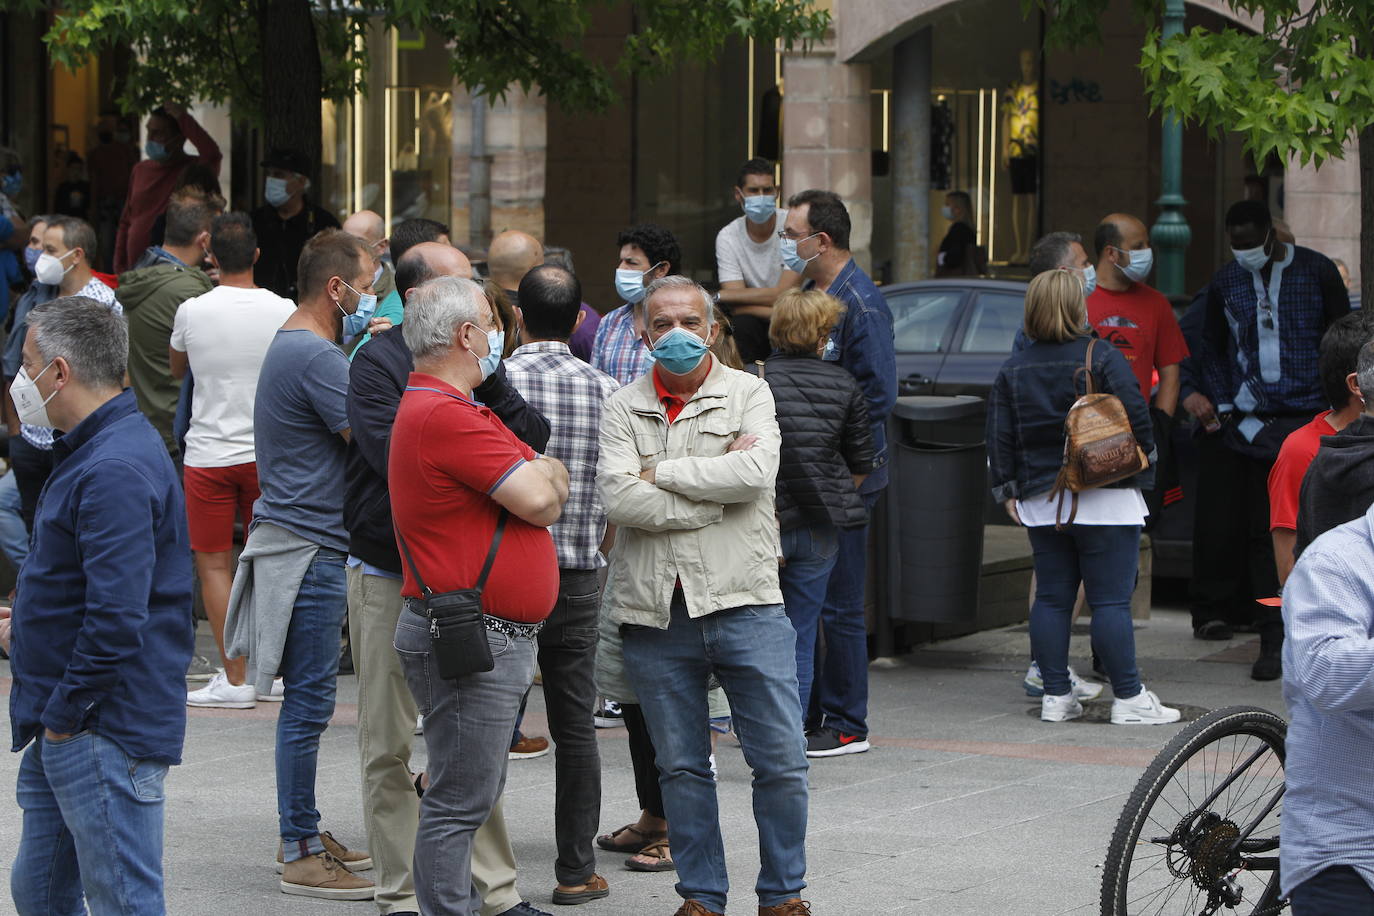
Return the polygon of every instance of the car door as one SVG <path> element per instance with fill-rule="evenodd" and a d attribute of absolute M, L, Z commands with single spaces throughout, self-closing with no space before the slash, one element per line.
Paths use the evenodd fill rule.
<path fill-rule="evenodd" d="M 887 288 L 884 292 L 893 320 L 899 396 L 926 395 L 933 393 L 957 325 L 961 307 L 967 294 L 966 288 L 943 285 L 936 286 L 910 286 Z"/>
<path fill-rule="evenodd" d="M 1011 352 L 1016 335 L 1024 324 L 1024 293 L 1020 291 L 979 289 L 975 291 L 957 330 L 934 389 L 936 395 L 975 395 L 986 399 L 998 371 Z"/>

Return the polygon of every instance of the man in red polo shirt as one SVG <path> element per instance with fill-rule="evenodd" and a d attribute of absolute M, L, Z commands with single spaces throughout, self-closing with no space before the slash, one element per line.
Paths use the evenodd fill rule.
<path fill-rule="evenodd" d="M 568 496 L 569 474 L 558 460 L 538 456 L 486 408 L 472 400 L 473 389 L 497 370 L 503 337 L 480 287 L 468 280 L 443 276 L 417 287 L 408 298 L 403 336 L 416 361 L 392 429 L 388 475 L 394 522 L 406 567 L 402 595 L 408 599 L 397 626 L 395 642 L 408 685 L 425 720 L 429 786 L 422 800 L 413 871 L 420 911 L 433 916 L 475 916 L 482 902 L 470 879 L 473 834 L 487 819 L 504 786 L 509 741 L 522 698 L 533 679 L 536 634 L 556 602 L 559 584 L 558 560 L 548 526 L 557 521 Z M 498 546 L 482 596 L 485 629 L 495 667 L 451 680 L 440 678 L 432 655 L 431 625 L 418 598 L 426 588 L 435 594 L 475 587 L 494 541 Z"/>

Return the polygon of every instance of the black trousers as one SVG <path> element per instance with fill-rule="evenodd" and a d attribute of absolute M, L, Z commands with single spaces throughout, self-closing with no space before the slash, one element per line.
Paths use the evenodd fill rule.
<path fill-rule="evenodd" d="M 38 449 L 18 435 L 10 437 L 10 459 L 21 501 L 21 514 L 27 530 L 32 534 L 38 500 L 44 485 L 53 470 L 53 452 L 49 449 Z"/>
<path fill-rule="evenodd" d="M 622 717 L 628 733 L 628 739 L 640 807 L 654 817 L 661 818 L 665 816 L 654 747 L 641 708 L 638 704 L 621 704 Z"/>
<path fill-rule="evenodd" d="M 1276 652 L 1282 641 L 1281 610 L 1260 605 L 1255 599 L 1276 596 L 1279 587 L 1269 527 L 1268 478 L 1273 462 L 1243 455 L 1224 445 L 1221 433 L 1203 436 L 1199 443 L 1199 470 L 1196 490 L 1190 603 L 1194 627 L 1215 619 L 1237 624 L 1254 623 L 1260 631 L 1263 650 Z"/>

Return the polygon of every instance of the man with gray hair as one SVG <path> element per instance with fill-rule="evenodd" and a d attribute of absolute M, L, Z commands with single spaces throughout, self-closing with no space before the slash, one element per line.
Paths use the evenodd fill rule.
<path fill-rule="evenodd" d="M 1083 245 L 1081 235 L 1065 231 L 1055 231 L 1045 235 L 1032 246 L 1029 257 L 1029 267 L 1032 277 L 1049 270 L 1062 269 L 1077 273 L 1084 281 L 1085 297 L 1093 293 L 1096 287 L 1096 269 L 1089 258 Z"/>
<path fill-rule="evenodd" d="M 48 302 L 30 311 L 21 367 L 10 391 L 21 419 L 37 427 L 62 430 L 54 445 L 54 466 L 33 528 L 32 551 L 21 570 L 14 609 L 0 609 L 0 641 L 11 654 L 10 716 L 14 750 L 25 749 L 16 787 L 24 823 L 10 884 L 19 913 L 119 912 L 164 913 L 162 860 L 166 768 L 180 762 L 185 729 L 184 676 L 194 644 L 190 551 L 184 502 L 174 466 L 157 432 L 139 411 L 132 391 L 122 388 L 129 344 L 125 321 L 105 303 L 77 295 Z"/>
<path fill-rule="evenodd" d="M 406 599 L 393 639 L 408 685 L 425 720 L 429 785 L 422 798 L 414 860 L 414 883 L 420 911 L 428 916 L 475 916 L 483 902 L 470 874 L 474 832 L 486 821 L 504 786 L 509 742 L 524 693 L 533 681 L 535 638 L 558 598 L 559 563 L 548 527 L 558 520 L 568 496 L 569 473 L 557 459 L 542 457 L 515 436 L 491 410 L 473 400 L 474 390 L 496 372 L 501 346 L 494 313 L 480 287 L 468 279 L 437 278 L 411 292 L 402 334 L 416 361 L 391 432 L 388 477 L 394 526 L 405 564 L 401 593 Z M 446 616 L 430 605 L 461 590 L 477 591 L 481 614 Z"/>
<path fill-rule="evenodd" d="M 725 913 L 727 884 L 708 729 L 702 727 L 711 675 L 719 681 L 742 728 L 738 734 L 752 769 L 762 864 L 757 886 L 760 916 L 805 916 L 811 911 L 799 898 L 804 882 L 807 809 L 807 764 L 796 676 L 796 636 L 783 608 L 777 570 L 778 537 L 774 514 L 774 492 L 781 442 L 773 398 L 765 380 L 721 365 L 708 350 L 718 332 L 708 292 L 686 277 L 670 276 L 654 281 L 646 291 L 644 344 L 655 356 L 654 369 L 609 397 L 602 422 L 597 480 L 610 523 L 618 529 L 605 592 L 610 619 L 621 626 L 625 666 L 644 713 L 656 752 L 666 816 L 671 825 L 682 905 L 676 916 L 708 916 Z"/>

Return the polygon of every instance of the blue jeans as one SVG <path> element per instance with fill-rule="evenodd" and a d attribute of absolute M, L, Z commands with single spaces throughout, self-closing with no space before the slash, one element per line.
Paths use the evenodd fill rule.
<path fill-rule="evenodd" d="M 811 524 L 785 530 L 781 533 L 782 555 L 786 562 L 778 569 L 785 610 L 796 632 L 796 665 L 801 708 L 808 710 L 811 700 L 819 621 L 829 579 L 837 561 L 839 529 L 830 524 Z"/>
<path fill-rule="evenodd" d="M 319 835 L 320 814 L 316 808 L 315 787 L 319 740 L 334 713 L 341 627 L 346 610 L 345 554 L 335 550 L 320 548 L 302 580 L 293 608 L 279 671 L 284 683 L 284 695 L 278 719 L 276 749 L 277 800 L 284 861 L 289 862 L 324 851 Z"/>
<path fill-rule="evenodd" d="M 28 556 L 29 548 L 29 536 L 22 515 L 22 503 L 15 474 L 12 470 L 0 477 L 0 547 L 17 574 Z"/>
<path fill-rule="evenodd" d="M 409 688 L 423 717 L 430 783 L 421 802 L 413 872 L 418 909 L 429 916 L 477 916 L 483 902 L 472 880 L 472 853 L 474 834 L 487 821 L 503 790 L 506 777 L 509 741 L 521 701 L 533 681 L 535 641 L 487 630 L 486 636 L 495 665 L 491 671 L 470 674 L 454 680 L 440 678 L 432 653 L 428 619 L 413 610 L 411 599 L 399 617 L 394 644 Z"/>
<path fill-rule="evenodd" d="M 18 916 L 84 916 L 88 904 L 92 915 L 158 916 L 165 912 L 162 869 L 165 764 L 129 757 L 116 743 L 88 730 L 56 743 L 40 735 L 23 754 L 17 781 L 17 800 L 23 812 L 22 834 L 11 876 L 11 891 Z"/>
<path fill-rule="evenodd" d="M 1040 666 L 1046 695 L 1061 696 L 1070 692 L 1068 657 L 1072 611 L 1081 581 L 1091 610 L 1091 641 L 1110 678 L 1115 697 L 1124 699 L 1139 695 L 1141 688 L 1136 662 L 1130 603 L 1137 575 L 1140 527 L 1131 525 L 1072 525 L 1059 532 L 1053 525 L 1028 527 L 1037 587 L 1031 612 L 1030 629 L 1033 656 Z"/>
<path fill-rule="evenodd" d="M 731 705 L 734 727 L 753 775 L 753 810 L 759 837 L 761 867 L 756 886 L 760 906 L 773 906 L 800 895 L 804 882 L 808 793 L 805 748 L 795 673 L 796 634 L 780 605 L 745 606 L 690 618 L 680 590 L 672 598 L 670 625 L 666 630 L 639 626 L 622 626 L 625 669 L 639 699 L 656 751 L 661 785 L 679 879 L 675 889 L 683 899 L 697 901 L 712 911 L 725 913 L 728 884 L 715 785 L 709 766 L 708 677 L 714 672 Z"/>
<path fill-rule="evenodd" d="M 1325 869 L 1293 889 L 1290 895 L 1293 916 L 1330 916 L 1335 913 L 1344 916 L 1374 916 L 1374 891 L 1357 870 L 1349 866 L 1333 866 Z"/>
<path fill-rule="evenodd" d="M 839 530 L 837 559 L 829 579 L 821 616 L 826 648 L 815 685 L 809 718 L 813 724 L 828 727 L 846 734 L 867 737 L 868 677 L 868 651 L 865 606 L 868 526 Z M 866 508 L 871 513 L 882 491 L 862 495 Z"/>

